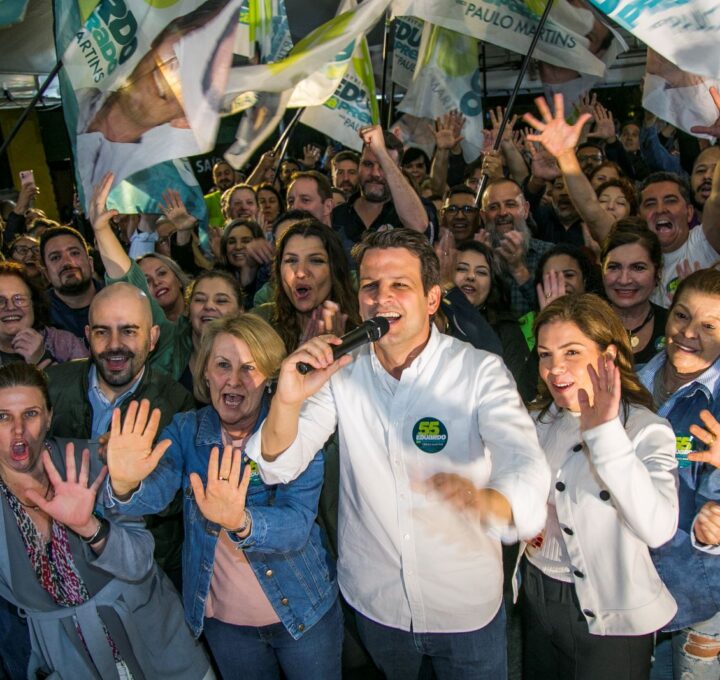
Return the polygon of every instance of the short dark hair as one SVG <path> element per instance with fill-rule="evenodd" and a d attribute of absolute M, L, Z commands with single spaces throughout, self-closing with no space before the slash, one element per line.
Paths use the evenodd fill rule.
<path fill-rule="evenodd" d="M 338 163 L 345 161 L 351 161 L 358 165 L 360 161 L 358 153 L 354 151 L 350 150 L 342 150 L 333 157 L 331 161 L 331 165 L 334 166 Z"/>
<path fill-rule="evenodd" d="M 597 187 L 596 194 L 598 198 L 608 188 L 615 187 L 620 189 L 628 202 L 629 214 L 631 216 L 636 216 L 638 212 L 638 199 L 637 194 L 633 185 L 630 181 L 623 177 L 617 179 L 613 178 L 606 181 Z"/>
<path fill-rule="evenodd" d="M 307 219 L 314 219 L 313 215 L 307 211 L 298 209 L 294 209 L 282 213 L 275 219 L 272 225 L 272 233 L 275 234 L 278 226 L 284 221 L 293 220 L 301 221 Z"/>
<path fill-rule="evenodd" d="M 405 166 L 419 159 L 423 160 L 426 169 L 429 173 L 431 162 L 427 154 L 421 149 L 417 147 L 410 147 L 405 150 L 402 161 L 402 165 Z"/>
<path fill-rule="evenodd" d="M 658 278 L 663 265 L 663 259 L 661 246 L 658 236 L 648 228 L 647 223 L 644 219 L 637 217 L 627 217 L 617 221 L 609 233 L 602 246 L 600 261 L 603 265 L 611 251 L 621 246 L 635 244 L 641 245 L 648 253 L 650 260 L 655 267 Z"/>
<path fill-rule="evenodd" d="M 677 185 L 680 193 L 687 204 L 692 205 L 690 185 L 681 176 L 675 173 L 662 171 L 652 173 L 642 181 L 638 190 L 638 195 L 642 203 L 642 194 L 647 187 L 655 183 L 668 182 L 673 183 Z"/>
<path fill-rule="evenodd" d="M 604 158 L 605 156 L 604 146 L 600 142 L 587 141 L 578 145 L 576 149 L 576 153 L 586 148 L 593 148 L 597 149 L 601 151 Z"/>
<path fill-rule="evenodd" d="M 80 232 L 70 226 L 64 225 L 49 227 L 40 237 L 40 254 L 41 260 L 45 265 L 45 252 L 47 248 L 47 244 L 54 238 L 64 235 L 70 236 L 78 240 L 85 252 L 89 255 L 90 249 L 88 244 Z"/>
<path fill-rule="evenodd" d="M 568 243 L 559 243 L 542 255 L 536 267 L 534 284 L 536 286 L 543 281 L 543 270 L 545 265 L 550 258 L 561 255 L 566 255 L 572 258 L 577 262 L 583 277 L 583 281 L 585 292 L 599 294 L 602 290 L 602 286 L 600 274 L 597 267 L 584 249 L 576 245 Z"/>
<path fill-rule="evenodd" d="M 315 181 L 316 183 L 319 196 L 324 201 L 332 198 L 332 186 L 329 179 L 321 173 L 315 170 L 306 170 L 304 171 L 299 171 L 293 174 L 288 185 L 288 190 L 293 183 L 299 179 L 307 178 Z"/>
<path fill-rule="evenodd" d="M 594 168 L 588 177 L 591 181 L 595 176 L 598 173 L 604 168 L 611 167 L 616 171 L 619 177 L 624 177 L 625 174 L 621 167 L 616 163 L 612 161 L 608 160 L 604 160 L 601 164 Z"/>
<path fill-rule="evenodd" d="M 427 294 L 433 286 L 440 285 L 440 267 L 438 258 L 426 236 L 419 232 L 405 228 L 398 228 L 389 230 L 366 233 L 365 237 L 352 248 L 352 255 L 356 262 L 359 271 L 363 259 L 368 250 L 375 249 L 404 248 L 420 260 L 421 278 L 425 294 Z"/>
<path fill-rule="evenodd" d="M 442 198 L 443 201 L 447 200 L 451 197 L 459 194 L 468 195 L 474 198 L 476 192 L 464 184 L 458 184 L 460 185 L 455 185 L 447 190 Z"/>

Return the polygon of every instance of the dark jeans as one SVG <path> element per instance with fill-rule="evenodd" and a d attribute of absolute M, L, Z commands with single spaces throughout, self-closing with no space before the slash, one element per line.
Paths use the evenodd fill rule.
<path fill-rule="evenodd" d="M 339 602 L 337 599 L 330 610 L 309 630 L 296 640 L 289 634 L 282 623 L 261 627 L 237 626 L 209 618 L 204 620 L 204 635 L 222 677 L 228 680 L 238 678 L 245 680 L 270 680 L 280 677 L 280 669 L 287 680 L 306 680 L 311 677 L 320 680 L 340 680 L 343 631 L 343 619 Z"/>
<path fill-rule="evenodd" d="M 521 609 L 523 622 L 523 676 L 524 680 L 621 680 L 645 680 L 649 677 L 654 635 L 630 636 L 603 636 L 590 634 L 586 620 L 580 609 L 574 586 L 548 577 L 524 559 L 523 564 L 523 600 Z"/>
<path fill-rule="evenodd" d="M 16 607 L 8 602 L 4 598 L 0 598 L 0 678 L 6 677 L 11 678 L 26 678 L 31 650 L 29 631 L 26 621 L 20 617 Z"/>
<path fill-rule="evenodd" d="M 493 620 L 483 628 L 474 631 L 455 633 L 415 633 L 382 625 L 356 612 L 357 625 L 360 636 L 376 664 L 389 680 L 414 680 L 433 676 L 440 680 L 502 680 L 507 677 L 505 617 L 504 607 L 502 605 Z"/>

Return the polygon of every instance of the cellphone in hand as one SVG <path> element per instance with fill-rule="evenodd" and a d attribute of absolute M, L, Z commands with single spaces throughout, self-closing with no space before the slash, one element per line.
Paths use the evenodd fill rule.
<path fill-rule="evenodd" d="M 34 178 L 34 174 L 33 170 L 25 170 L 19 172 L 20 181 L 22 186 L 30 185 L 35 184 Z"/>

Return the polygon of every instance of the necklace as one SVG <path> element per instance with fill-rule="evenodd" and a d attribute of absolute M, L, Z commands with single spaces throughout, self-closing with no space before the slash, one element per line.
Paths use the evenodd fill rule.
<path fill-rule="evenodd" d="M 627 329 L 630 341 L 631 346 L 634 350 L 640 343 L 640 338 L 636 335 L 642 328 L 646 326 L 649 321 L 654 318 L 654 308 L 650 305 L 650 309 L 647 315 L 643 321 L 640 325 L 633 329 Z"/>

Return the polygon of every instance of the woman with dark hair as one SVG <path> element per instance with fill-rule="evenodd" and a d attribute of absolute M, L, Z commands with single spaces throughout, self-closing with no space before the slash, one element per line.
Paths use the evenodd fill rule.
<path fill-rule="evenodd" d="M 15 262 L 0 262 L 0 362 L 4 364 L 21 361 L 46 367 L 51 364 L 89 356 L 88 350 L 82 341 L 70 332 L 49 326 L 49 303 L 44 292 L 40 290 L 23 266 Z"/>
<path fill-rule="evenodd" d="M 653 677 L 706 680 L 720 678 L 720 536 L 707 531 L 709 518 L 717 517 L 720 496 L 719 471 L 709 461 L 718 450 L 720 406 L 720 272 L 706 268 L 690 275 L 681 282 L 672 300 L 666 327 L 666 348 L 640 370 L 639 378 L 652 395 L 659 414 L 669 421 L 675 433 L 679 478 L 680 513 L 678 529 L 673 538 L 653 552 L 653 560 L 664 581 L 678 603 L 677 615 L 663 628 L 669 634 L 659 641 Z"/>
<path fill-rule="evenodd" d="M 616 220 L 636 216 L 638 212 L 638 198 L 637 193 L 632 183 L 625 178 L 608 180 L 597 187 L 596 192 L 599 204 Z"/>
<path fill-rule="evenodd" d="M 288 351 L 293 351 L 302 343 L 320 333 L 331 332 L 340 335 L 344 334 L 346 323 L 351 328 L 359 323 L 357 295 L 353 287 L 348 262 L 340 241 L 333 231 L 315 219 L 307 219 L 294 224 L 284 234 L 277 245 L 272 272 L 274 302 L 255 309 L 256 313 L 267 318 L 282 338 Z"/>
<path fill-rule="evenodd" d="M 220 261 L 222 268 L 231 273 L 238 281 L 243 291 L 243 298 L 251 304 L 256 292 L 268 279 L 267 269 L 247 254 L 247 247 L 254 239 L 265 238 L 261 227 L 256 221 L 249 219 L 235 219 L 228 224 L 223 231 L 220 243 Z"/>
<path fill-rule="evenodd" d="M 466 297 L 471 304 L 483 315 L 500 339 L 503 351 L 503 359 L 518 385 L 518 390 L 525 401 L 529 402 L 535 397 L 537 388 L 536 369 L 535 365 L 529 365 L 530 353 L 517 318 L 510 310 L 509 292 L 497 272 L 494 252 L 490 247 L 477 241 L 465 241 L 456 247 L 454 284 Z"/>
<path fill-rule="evenodd" d="M 270 231 L 274 222 L 285 209 L 284 202 L 280 193 L 272 184 L 265 183 L 256 188 L 256 193 L 260 211 L 263 221 L 263 227 L 266 232 Z"/>
<path fill-rule="evenodd" d="M 539 397 L 533 405 L 539 440 L 545 451 L 555 483 L 550 491 L 546 528 L 534 539 L 521 547 L 524 641 L 524 679 L 647 679 L 650 671 L 654 632 L 669 623 L 678 607 L 654 568 L 649 549 L 661 546 L 673 536 L 677 527 L 678 501 L 676 486 L 675 436 L 665 420 L 652 412 L 652 397 L 635 376 L 629 336 L 608 304 L 595 294 L 565 295 L 548 304 L 536 317 L 535 328 L 541 382 Z"/>
<path fill-rule="evenodd" d="M 588 178 L 593 188 L 597 190 L 599 186 L 608 181 L 620 179 L 624 177 L 624 173 L 618 164 L 612 161 L 605 160 L 599 165 L 593 169 Z"/>
<path fill-rule="evenodd" d="M 667 310 L 651 302 L 650 297 L 660 278 L 662 267 L 662 252 L 657 235 L 648 229 L 645 221 L 640 218 L 626 218 L 618 221 L 604 243 L 601 253 L 602 276 L 605 294 L 627 331 L 637 367 L 644 364 L 663 348 L 665 327 L 668 314 Z"/>
<path fill-rule="evenodd" d="M 538 299 L 541 310 L 553 300 L 562 295 L 576 293 L 601 293 L 602 287 L 600 273 L 597 267 L 586 253 L 584 249 L 572 244 L 560 243 L 544 253 L 537 264 L 535 282 L 538 293 Z"/>
<path fill-rule="evenodd" d="M 41 288 L 47 288 L 48 283 L 40 262 L 40 248 L 39 239 L 25 234 L 20 234 L 13 239 L 7 247 L 8 259 L 23 265 L 32 280 Z"/>
<path fill-rule="evenodd" d="M 153 540 L 142 521 L 104 510 L 97 497 L 106 471 L 97 452 L 97 444 L 81 440 L 61 441 L 47 437 L 52 415 L 46 376 L 34 366 L 17 363 L 0 367 L 0 597 L 20 609 L 28 627 L 17 635 L 28 636 L 31 648 L 28 660 L 24 639 L 17 639 L 10 652 L 11 660 L 24 667 L 20 677 L 94 680 L 98 678 L 173 679 L 197 680 L 214 677 L 204 653 L 184 623 L 181 604 L 172 585 L 153 560 Z M 132 446 L 134 414 L 127 416 L 121 433 L 119 413 L 116 409 L 117 427 L 113 433 L 113 447 Z M 145 434 L 151 440 L 155 433 L 150 426 Z"/>

